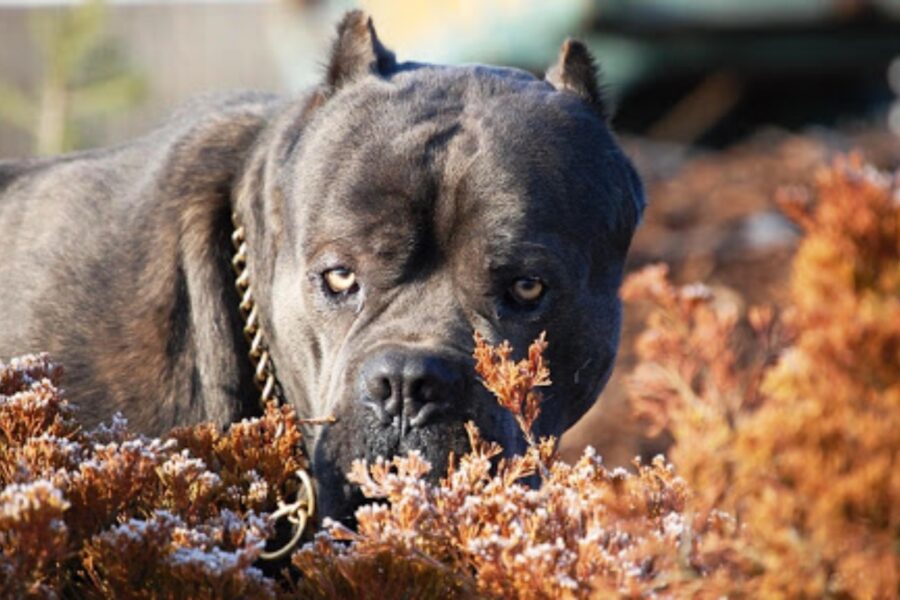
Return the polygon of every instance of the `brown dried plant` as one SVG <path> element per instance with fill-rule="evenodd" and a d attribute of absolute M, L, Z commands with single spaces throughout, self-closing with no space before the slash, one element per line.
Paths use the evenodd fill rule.
<path fill-rule="evenodd" d="M 766 589 L 867 598 L 900 596 L 900 174 L 890 175 L 866 166 L 858 156 L 850 156 L 819 172 L 814 190 L 796 190 L 780 199 L 783 206 L 807 232 L 794 260 L 790 286 L 791 310 L 784 316 L 796 339 L 762 380 L 761 390 L 766 402 L 741 431 L 737 443 L 741 468 L 733 495 L 745 498 L 748 525 L 770 562 L 779 560 L 782 567 L 769 569 Z M 789 577 L 784 566 L 794 567 L 794 577 Z M 797 584 L 798 574 L 806 585 Z"/>
<path fill-rule="evenodd" d="M 272 530 L 265 517 L 279 494 L 290 493 L 286 477 L 303 462 L 296 419 L 292 412 L 270 405 L 264 417 L 237 424 L 225 435 L 206 427 L 177 431 L 170 439 L 147 439 L 130 433 L 123 419 L 87 432 L 76 423 L 77 411 L 62 398 L 57 387 L 61 371 L 41 355 L 0 365 L 0 544 L 0 597 L 16 598 L 69 596 L 83 598 L 214 598 L 275 597 L 278 587 L 253 566 Z"/>

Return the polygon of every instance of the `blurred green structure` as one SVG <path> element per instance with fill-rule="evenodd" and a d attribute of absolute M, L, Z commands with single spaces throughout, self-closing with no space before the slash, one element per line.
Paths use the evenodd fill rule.
<path fill-rule="evenodd" d="M 900 0 L 691 0 L 595 0 L 596 11 L 585 32 L 598 56 L 603 56 L 608 76 L 623 90 L 668 70 L 694 70 L 728 67 L 761 70 L 803 70 L 807 72 L 850 68 L 900 54 Z"/>
<path fill-rule="evenodd" d="M 79 148 L 84 128 L 89 125 L 90 119 L 109 115 L 136 105 L 145 93 L 143 79 L 127 68 L 114 44 L 106 34 L 106 8 L 103 0 L 89 0 L 69 7 L 61 7 L 49 12 L 35 12 L 29 21 L 31 37 L 39 50 L 42 67 L 42 74 L 38 89 L 24 91 L 0 80 L 0 119 L 29 133 L 33 141 L 33 151 L 41 156 Z"/>

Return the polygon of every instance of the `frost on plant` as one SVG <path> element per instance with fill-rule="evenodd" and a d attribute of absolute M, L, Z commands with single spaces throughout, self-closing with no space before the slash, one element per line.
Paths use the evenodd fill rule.
<path fill-rule="evenodd" d="M 149 439 L 130 433 L 121 418 L 89 432 L 77 424 L 77 411 L 61 396 L 57 387 L 61 371 L 44 356 L 31 356 L 0 366 L 0 571 L 0 597 L 159 598 L 218 598 L 275 597 L 277 586 L 253 565 L 272 530 L 265 517 L 279 493 L 288 493 L 286 470 L 303 463 L 296 418 L 291 411 L 270 406 L 263 418 L 238 423 L 224 434 L 207 427 L 176 431 L 166 439 Z M 260 493 L 259 481 L 267 484 Z"/>

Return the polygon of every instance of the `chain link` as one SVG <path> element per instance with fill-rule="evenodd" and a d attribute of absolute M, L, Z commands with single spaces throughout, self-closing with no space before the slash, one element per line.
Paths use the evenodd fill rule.
<path fill-rule="evenodd" d="M 263 412 L 271 399 L 281 402 L 281 395 L 278 388 L 274 367 L 266 344 L 263 330 L 259 322 L 258 309 L 254 298 L 247 265 L 248 246 L 245 236 L 245 231 L 236 214 L 232 214 L 232 221 L 234 229 L 231 239 L 235 252 L 231 262 L 235 275 L 235 287 L 240 298 L 239 309 L 244 323 L 243 334 L 250 347 L 247 353 L 254 370 L 254 382 L 260 391 L 259 401 Z M 315 493 L 311 478 L 306 470 L 300 469 L 295 474 L 301 485 L 294 502 L 288 503 L 279 500 L 278 508 L 270 517 L 273 522 L 285 517 L 294 527 L 294 532 L 290 541 L 279 549 L 261 553 L 260 558 L 264 560 L 276 560 L 286 555 L 297 545 L 303 534 L 315 511 Z"/>

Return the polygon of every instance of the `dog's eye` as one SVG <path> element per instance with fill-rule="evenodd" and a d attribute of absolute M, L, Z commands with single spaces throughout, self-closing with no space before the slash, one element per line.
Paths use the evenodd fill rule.
<path fill-rule="evenodd" d="M 325 270 L 323 277 L 328 288 L 332 293 L 337 294 L 354 293 L 358 288 L 355 273 L 349 269 L 341 267 Z"/>
<path fill-rule="evenodd" d="M 541 298 L 545 290 L 545 285 L 541 279 L 534 277 L 525 277 L 516 280 L 511 286 L 509 291 L 514 300 L 523 304 L 533 304 Z"/>

